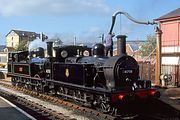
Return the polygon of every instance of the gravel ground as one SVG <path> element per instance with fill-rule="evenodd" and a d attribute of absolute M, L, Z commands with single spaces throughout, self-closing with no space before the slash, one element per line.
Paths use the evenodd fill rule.
<path fill-rule="evenodd" d="M 172 106 L 178 110 L 180 110 L 180 88 L 173 87 L 175 88 L 171 87 L 173 88 L 160 88 L 159 91 L 161 92 L 161 96 L 160 99 L 166 103 L 170 104 Z"/>
<path fill-rule="evenodd" d="M 4 90 L 10 92 L 14 94 L 18 94 L 18 96 L 21 96 L 27 98 L 28 100 L 35 101 L 44 106 L 53 110 L 58 111 L 58 112 L 70 117 L 73 118 L 80 120 L 97 120 L 95 119 L 100 120 L 91 115 L 86 113 L 82 113 L 82 112 L 76 110 L 76 111 L 60 106 L 54 105 L 48 102 L 43 101 L 28 95 L 22 94 L 24 93 L 19 93 L 18 91 L 14 91 L 3 87 L 3 86 L 0 85 L 0 90 Z M 173 107 L 180 111 L 180 86 L 179 88 L 175 87 L 170 87 L 172 88 L 159 88 L 160 93 L 161 91 L 161 95 L 160 99 L 164 102 L 171 105 Z"/>
<path fill-rule="evenodd" d="M 83 113 L 80 111 L 75 110 L 75 111 L 71 109 L 66 108 L 61 106 L 54 105 L 51 103 L 40 100 L 29 95 L 24 94 L 20 92 L 9 89 L 4 87 L 0 85 L 0 90 L 3 90 L 9 92 L 18 96 L 24 97 L 25 98 L 31 101 L 33 101 L 39 103 L 39 104 L 51 109 L 63 114 L 66 116 L 68 116 L 73 119 L 74 118 L 78 120 L 94 120 L 98 118 L 95 118 L 91 115 L 86 114 L 88 113 Z"/>

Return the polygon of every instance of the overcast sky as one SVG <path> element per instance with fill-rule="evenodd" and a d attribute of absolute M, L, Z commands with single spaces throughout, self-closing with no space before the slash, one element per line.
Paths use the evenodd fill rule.
<path fill-rule="evenodd" d="M 167 13 L 180 7 L 180 0 L 117 0 L 12 0 L 0 0 L 0 40 L 1 44 L 5 44 L 5 36 L 9 31 L 13 29 L 29 31 L 38 32 L 36 33 L 43 32 L 51 38 L 54 35 L 58 33 L 64 43 L 73 41 L 75 36 L 78 42 L 90 41 L 91 42 L 101 42 L 99 36 L 104 33 L 106 34 L 108 32 L 111 25 L 111 18 L 113 13 L 117 11 L 124 11 L 129 13 L 133 17 L 138 20 L 145 21 L 152 21 L 157 18 Z M 145 40 L 147 35 L 154 34 L 154 26 L 150 26 L 140 25 L 134 23 L 128 20 L 125 16 L 122 15 L 117 17 L 115 26 L 113 31 L 116 35 L 120 34 L 125 34 L 128 36 L 128 40 Z"/>

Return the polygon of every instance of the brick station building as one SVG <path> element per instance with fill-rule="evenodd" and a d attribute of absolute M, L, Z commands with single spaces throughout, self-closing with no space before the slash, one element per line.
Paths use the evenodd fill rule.
<path fill-rule="evenodd" d="M 158 21 L 160 26 L 160 30 L 162 31 L 161 42 L 161 74 L 169 74 L 172 76 L 172 80 L 170 83 L 171 85 L 180 86 L 180 49 L 180 8 L 177 9 L 166 14 L 162 16 L 155 20 Z"/>

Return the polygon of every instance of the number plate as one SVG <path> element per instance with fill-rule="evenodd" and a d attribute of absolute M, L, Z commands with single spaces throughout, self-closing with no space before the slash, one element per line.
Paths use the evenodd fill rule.
<path fill-rule="evenodd" d="M 133 73 L 133 70 L 122 70 L 122 73 L 128 74 L 129 73 Z"/>

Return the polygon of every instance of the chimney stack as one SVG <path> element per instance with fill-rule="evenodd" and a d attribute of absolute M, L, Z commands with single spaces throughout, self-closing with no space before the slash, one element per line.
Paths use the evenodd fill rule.
<path fill-rule="evenodd" d="M 117 55 L 126 54 L 126 37 L 128 36 L 124 35 L 119 35 L 115 38 L 117 38 Z"/>
<path fill-rule="evenodd" d="M 51 41 L 46 42 L 47 44 L 47 53 L 48 57 L 52 57 L 52 48 L 53 42 Z"/>

